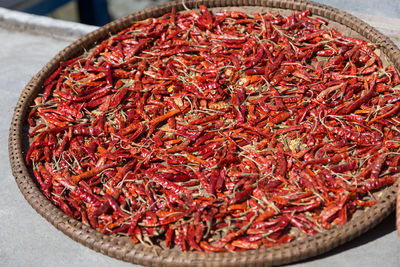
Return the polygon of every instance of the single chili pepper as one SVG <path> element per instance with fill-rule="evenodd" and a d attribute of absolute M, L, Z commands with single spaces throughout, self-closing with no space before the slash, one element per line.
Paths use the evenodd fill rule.
<path fill-rule="evenodd" d="M 224 248 L 219 248 L 212 245 L 211 245 L 204 240 L 200 242 L 200 246 L 204 251 L 209 252 L 224 252 L 227 250 Z"/>
<path fill-rule="evenodd" d="M 266 234 L 271 235 L 271 234 L 279 232 L 283 230 L 287 227 L 290 222 L 290 218 L 285 215 L 283 215 L 272 225 L 263 229 L 260 229 L 259 233 Z M 251 235 L 250 230 L 250 229 L 246 232 Z"/>
<path fill-rule="evenodd" d="M 105 164 L 101 166 L 93 168 L 94 169 L 89 170 L 78 175 L 72 176 L 72 181 L 76 183 L 77 183 L 83 179 L 86 179 L 98 174 L 106 169 L 114 167 L 119 164 L 117 162 L 113 162 L 111 163 Z"/>
<path fill-rule="evenodd" d="M 165 246 L 169 248 L 171 247 L 173 238 L 174 230 L 172 228 L 168 228 L 168 230 L 166 232 L 165 237 L 166 235 L 165 242 Z"/>
<path fill-rule="evenodd" d="M 295 41 L 298 42 L 302 42 L 313 39 L 316 37 L 320 36 L 326 33 L 326 32 L 322 30 L 320 31 L 319 31 L 307 34 L 297 38 Z"/>
<path fill-rule="evenodd" d="M 231 244 L 236 247 L 247 249 L 256 249 L 261 245 L 261 241 L 259 242 L 255 241 L 251 242 L 243 240 L 233 240 Z"/>
<path fill-rule="evenodd" d="M 396 180 L 396 177 L 395 177 L 388 175 L 381 178 L 373 179 L 362 185 L 358 190 L 357 188 L 357 192 L 364 193 L 368 191 L 371 191 L 381 187 L 393 184 Z"/>
<path fill-rule="evenodd" d="M 108 203 L 114 211 L 118 213 L 120 216 L 125 217 L 126 215 L 121 209 L 118 203 L 114 200 L 112 196 L 106 193 L 105 195 L 104 193 L 104 198 L 106 199 Z"/>
<path fill-rule="evenodd" d="M 40 172 L 41 177 L 43 177 L 43 183 L 42 181 L 43 187 L 42 185 L 42 190 L 48 199 L 49 197 L 50 199 L 50 192 L 52 184 L 52 180 L 53 180 L 51 175 L 44 166 L 40 164 L 39 166 L 38 164 L 39 170 L 39 174 Z"/>
<path fill-rule="evenodd" d="M 113 98 L 110 104 L 109 109 L 113 109 L 117 107 L 121 102 L 123 98 L 124 98 L 128 91 L 128 88 L 126 87 L 122 87 L 118 92 Z"/>
<path fill-rule="evenodd" d="M 192 225 L 190 225 L 188 229 L 187 238 L 188 243 L 191 248 L 199 251 L 203 251 L 197 243 L 196 244 L 195 237 L 195 233 L 194 226 Z"/>
<path fill-rule="evenodd" d="M 281 211 L 284 213 L 294 213 L 303 212 L 307 211 L 312 210 L 320 206 L 322 204 L 318 201 L 315 201 L 311 203 L 306 205 L 291 207 L 286 208 Z"/>
<path fill-rule="evenodd" d="M 166 189 L 171 190 L 176 194 L 186 193 L 186 189 L 158 175 L 153 171 L 148 170 L 147 172 L 146 170 L 146 175 L 152 180 Z"/>
<path fill-rule="evenodd" d="M 387 154 L 382 154 L 378 156 L 371 166 L 371 178 L 373 179 L 377 179 L 379 176 L 381 172 L 383 164 L 384 164 L 387 157 Z"/>
<path fill-rule="evenodd" d="M 325 57 L 329 57 L 333 56 L 337 54 L 337 53 L 338 52 L 333 49 L 326 49 L 324 50 L 318 50 L 316 53 L 316 55 Z"/>
<path fill-rule="evenodd" d="M 95 207 L 100 207 L 102 204 L 98 199 L 94 197 L 91 193 L 87 192 L 79 187 L 77 188 L 76 188 L 75 192 L 79 197 L 82 200 L 94 206 Z"/>
<path fill-rule="evenodd" d="M 368 123 L 369 125 L 377 121 L 379 121 L 387 117 L 389 117 L 396 114 L 399 110 L 400 109 L 400 105 L 396 105 L 387 112 L 370 120 Z M 392 100 L 391 102 L 393 102 Z M 389 101 L 388 102 L 389 104 Z"/>
<path fill-rule="evenodd" d="M 306 161 L 305 165 L 323 164 L 334 163 L 340 162 L 343 159 L 347 157 L 347 154 L 345 153 L 340 153 L 342 154 L 337 154 L 331 157 L 325 158 L 315 159 Z"/>
<path fill-rule="evenodd" d="M 342 173 L 353 170 L 357 167 L 357 162 L 353 160 L 354 161 L 350 161 L 350 162 L 338 165 L 334 165 L 331 167 L 330 168 L 333 172 L 340 173 Z"/>
<path fill-rule="evenodd" d="M 212 29 L 213 25 L 213 18 L 210 12 L 207 8 L 207 7 L 203 5 L 199 5 L 200 10 L 202 14 L 198 19 L 199 23 L 202 25 L 206 28 L 210 30 Z"/>
<path fill-rule="evenodd" d="M 357 207 L 358 206 L 363 206 L 370 207 L 374 205 L 379 201 L 377 200 L 370 201 L 356 200 Z"/>
<path fill-rule="evenodd" d="M 151 125 L 155 125 L 159 124 L 159 123 L 164 121 L 171 117 L 176 115 L 176 114 L 180 113 L 186 109 L 187 107 L 188 106 L 184 106 L 182 109 L 178 109 L 172 110 L 163 115 L 153 119 L 148 123 Z"/>
<path fill-rule="evenodd" d="M 34 128 L 28 136 L 31 137 L 35 136 L 39 134 L 43 128 L 46 128 L 46 124 L 40 124 Z M 34 127 L 33 125 L 32 127 Z"/>
<path fill-rule="evenodd" d="M 185 235 L 181 229 L 183 228 L 181 227 L 179 227 L 176 231 L 175 229 L 175 234 L 174 243 L 178 246 L 181 251 L 187 251 L 187 240 L 185 240 Z"/>

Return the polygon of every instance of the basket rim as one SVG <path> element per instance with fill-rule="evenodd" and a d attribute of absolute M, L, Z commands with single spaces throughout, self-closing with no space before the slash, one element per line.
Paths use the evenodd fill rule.
<path fill-rule="evenodd" d="M 157 265 L 175 266 L 176 264 L 191 265 L 211 265 L 226 266 L 255 264 L 264 265 L 274 265 L 288 263 L 304 259 L 324 253 L 364 233 L 379 223 L 395 209 L 396 189 L 398 182 L 384 190 L 381 201 L 344 225 L 327 231 L 275 247 L 266 248 L 234 253 L 203 253 L 187 252 L 183 253 L 174 250 L 152 249 L 133 244 L 130 239 L 109 235 L 105 235 L 74 219 L 69 217 L 51 203 L 41 192 L 31 177 L 30 173 L 24 162 L 24 146 L 25 136 L 24 123 L 29 105 L 39 90 L 45 78 L 58 67 L 59 62 L 78 55 L 83 52 L 85 47 L 92 47 L 98 42 L 104 39 L 111 33 L 115 33 L 134 22 L 151 17 L 158 17 L 175 7 L 177 11 L 185 10 L 181 1 L 176 1 L 153 7 L 137 12 L 114 21 L 84 36 L 71 44 L 61 51 L 44 66 L 41 71 L 36 74 L 23 90 L 16 106 L 11 124 L 8 145 L 11 168 L 17 184 L 21 192 L 32 207 L 42 216 L 58 229 L 74 240 L 98 252 L 128 262 L 152 266 Z M 241 7 L 245 6 L 274 8 L 298 11 L 308 9 L 315 15 L 337 22 L 353 30 L 379 47 L 397 69 L 400 70 L 400 51 L 391 40 L 361 20 L 346 12 L 324 5 L 308 1 L 252 0 L 186 0 L 185 5 L 189 8 L 196 8 L 199 4 L 203 4 L 210 8 L 223 7 Z"/>

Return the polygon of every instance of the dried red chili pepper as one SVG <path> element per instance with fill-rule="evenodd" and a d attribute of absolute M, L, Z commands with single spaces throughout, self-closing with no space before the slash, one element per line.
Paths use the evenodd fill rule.
<path fill-rule="evenodd" d="M 286 234 L 294 228 L 306 235 L 347 222 L 356 209 L 375 204 L 366 193 L 393 184 L 399 172 L 397 151 L 400 146 L 398 91 L 392 88 L 400 83 L 399 75 L 393 66 L 384 66 L 371 45 L 360 39 L 345 36 L 326 26 L 327 22 L 319 18 L 312 18 L 308 10 L 285 17 L 272 13 L 248 15 L 242 12 L 226 11 L 214 13 L 201 4 L 200 11 L 172 12 L 160 18 L 137 22 L 106 40 L 84 55 L 64 62 L 44 81 L 42 94 L 36 98 L 27 119 L 32 129 L 28 135 L 32 139 L 25 157 L 43 193 L 67 214 L 108 234 L 116 233 L 130 236 L 134 242 L 143 242 L 147 245 L 165 240 L 165 247 L 177 247 L 183 251 L 224 252 L 274 246 L 289 242 L 298 236 Z"/>

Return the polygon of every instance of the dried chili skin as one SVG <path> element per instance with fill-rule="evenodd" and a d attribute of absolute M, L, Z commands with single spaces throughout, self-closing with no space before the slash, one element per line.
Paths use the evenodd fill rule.
<path fill-rule="evenodd" d="M 43 83 L 43 94 L 37 97 L 28 117 L 31 145 L 26 154 L 26 161 L 45 196 L 67 214 L 107 234 L 128 235 L 134 242 L 178 248 L 184 251 L 222 252 L 269 247 L 289 242 L 301 234 L 310 235 L 346 223 L 357 209 L 374 205 L 379 199 L 371 198 L 371 193 L 393 184 L 399 174 L 400 134 L 399 75 L 393 66 L 383 66 L 372 45 L 365 41 L 345 36 L 328 26 L 325 20 L 311 16 L 308 10 L 285 17 L 272 13 L 248 15 L 237 11 L 211 12 L 202 4 L 199 9 L 178 13 L 174 10 L 159 18 L 137 22 L 130 27 L 112 36 L 81 56 L 62 63 Z"/>

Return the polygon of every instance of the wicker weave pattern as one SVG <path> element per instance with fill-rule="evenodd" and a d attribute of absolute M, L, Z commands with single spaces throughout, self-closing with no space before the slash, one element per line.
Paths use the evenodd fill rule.
<path fill-rule="evenodd" d="M 308 258 L 328 251 L 360 235 L 376 225 L 392 212 L 395 206 L 396 188 L 398 183 L 384 190 L 379 203 L 354 217 L 351 221 L 343 226 L 309 237 L 298 239 L 293 242 L 276 247 L 236 253 L 224 253 L 202 254 L 190 252 L 182 253 L 177 250 L 163 250 L 159 248 L 151 249 L 139 244 L 135 246 L 129 238 L 104 235 L 97 231 L 66 215 L 49 201 L 45 197 L 40 191 L 24 163 L 24 158 L 28 145 L 26 136 L 28 129 L 25 124 L 28 108 L 34 98 L 38 94 L 45 79 L 58 67 L 58 63 L 83 53 L 84 48 L 90 48 L 100 41 L 128 26 L 135 21 L 141 20 L 151 17 L 158 17 L 176 7 L 177 11 L 185 10 L 180 1 L 148 9 L 125 17 L 115 21 L 85 36 L 64 49 L 45 66 L 39 73 L 35 75 L 23 91 L 16 106 L 10 130 L 9 141 L 9 155 L 13 174 L 22 193 L 31 206 L 57 228 L 76 241 L 94 250 L 115 258 L 134 263 L 153 266 L 232 266 L 257 265 L 269 266 L 283 264 Z M 272 8 L 287 12 L 309 9 L 313 15 L 321 16 L 331 22 L 331 26 L 341 25 L 347 34 L 364 38 L 375 44 L 396 68 L 400 70 L 400 52 L 393 42 L 362 21 L 347 13 L 327 6 L 306 1 L 250 0 L 186 0 L 185 5 L 189 8 L 196 8 L 200 3 L 212 8 L 236 7 L 236 9 L 257 8 Z"/>

